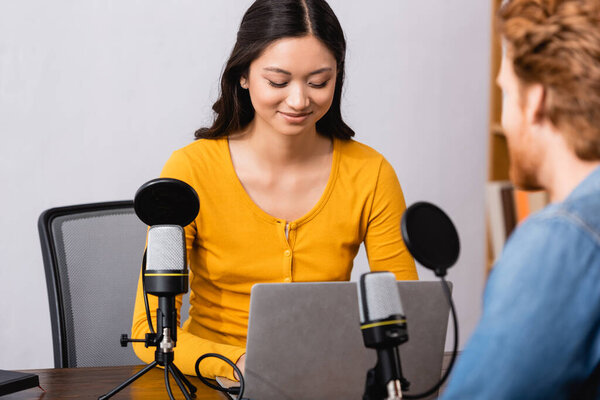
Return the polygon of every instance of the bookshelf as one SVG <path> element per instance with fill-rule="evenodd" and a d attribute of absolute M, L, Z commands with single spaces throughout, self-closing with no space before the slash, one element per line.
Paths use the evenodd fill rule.
<path fill-rule="evenodd" d="M 495 30 L 494 23 L 495 16 L 503 0 L 492 0 L 491 30 L 492 28 L 491 38 L 490 89 L 489 131 L 489 164 L 488 181 L 508 180 L 509 161 L 506 140 L 502 132 L 501 123 L 502 94 L 495 82 L 500 66 L 502 54 L 501 53 L 501 43 Z"/>

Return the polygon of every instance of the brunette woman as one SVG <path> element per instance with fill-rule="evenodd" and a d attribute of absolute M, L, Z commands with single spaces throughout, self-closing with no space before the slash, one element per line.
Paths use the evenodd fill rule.
<path fill-rule="evenodd" d="M 200 213 L 194 222 L 185 228 L 190 269 L 190 316 L 178 333 L 177 364 L 184 373 L 193 374 L 195 361 L 201 355 L 209 352 L 223 354 L 243 368 L 251 286 L 259 282 L 343 281 L 350 278 L 353 262 L 361 243 L 365 244 L 371 270 L 393 271 L 399 279 L 417 279 L 415 265 L 402 240 L 399 225 L 405 205 L 401 188 L 391 165 L 376 151 L 353 140 L 354 132 L 342 119 L 340 107 L 344 77 L 345 39 L 337 18 L 325 0 L 257 0 L 245 13 L 238 32 L 237 41 L 221 77 L 221 96 L 213 106 L 216 116 L 213 126 L 197 130 L 195 142 L 173 153 L 164 168 L 162 176 L 180 179 L 194 187 L 200 198 Z M 218 359 L 208 359 L 201 364 L 201 374 L 210 378 L 217 376 L 234 378 L 232 368 Z M 147 328 L 141 284 L 138 289 L 132 332 L 134 337 L 142 337 Z M 153 361 L 153 351 L 137 344 L 136 352 L 143 361 Z M 151 297 L 151 309 L 155 309 L 156 299 Z"/>

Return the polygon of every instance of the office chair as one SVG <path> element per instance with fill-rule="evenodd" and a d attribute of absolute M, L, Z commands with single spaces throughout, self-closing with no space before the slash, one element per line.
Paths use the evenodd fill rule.
<path fill-rule="evenodd" d="M 120 334 L 131 332 L 132 313 L 145 243 L 147 228 L 137 217 L 133 209 L 133 201 L 118 201 L 53 208 L 42 212 L 38 223 L 48 291 L 53 340 L 55 368 L 128 365 L 141 364 L 130 346 L 124 348 L 119 345 Z"/>

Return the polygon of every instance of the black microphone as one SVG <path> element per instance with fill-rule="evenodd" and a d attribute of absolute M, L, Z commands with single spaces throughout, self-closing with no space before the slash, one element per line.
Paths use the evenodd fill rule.
<path fill-rule="evenodd" d="M 397 347 L 408 340 L 406 320 L 400 298 L 396 279 L 393 273 L 387 272 L 374 272 L 361 275 L 358 287 L 358 296 L 361 328 L 365 347 L 376 349 L 377 353 L 377 362 L 374 368 L 369 370 L 363 400 L 394 400 L 402 398 L 402 389 L 407 390 L 409 384 L 402 375 L 399 352 Z"/>
<path fill-rule="evenodd" d="M 129 342 L 143 342 L 146 347 L 156 347 L 155 360 L 106 394 L 99 397 L 100 400 L 107 400 L 138 379 L 157 365 L 164 366 L 165 386 L 170 399 L 174 400 L 170 386 L 169 375 L 175 379 L 186 400 L 192 400 L 195 396 L 196 388 L 183 374 L 174 363 L 174 349 L 177 338 L 177 313 L 175 303 L 176 296 L 187 292 L 189 283 L 184 227 L 195 219 L 199 210 L 199 199 L 194 189 L 183 181 L 166 178 L 158 178 L 150 181 L 141 186 L 136 193 L 134 200 L 134 209 L 138 217 L 149 226 L 147 245 L 142 264 L 142 281 L 146 314 L 150 332 L 142 339 L 131 339 L 125 334 L 121 334 L 121 346 L 126 347 Z M 158 296 L 157 323 L 157 332 L 154 331 L 147 297 L 148 293 Z"/>
<path fill-rule="evenodd" d="M 147 246 L 146 263 L 143 274 L 144 291 L 158 297 L 159 306 L 157 310 L 157 357 L 162 358 L 158 353 L 172 353 L 177 339 L 177 314 L 175 304 L 175 297 L 188 291 L 189 282 L 184 227 L 193 221 L 199 212 L 199 199 L 194 189 L 183 181 L 167 178 L 158 178 L 150 181 L 141 186 L 136 193 L 134 200 L 134 208 L 139 218 L 149 226 Z"/>
<path fill-rule="evenodd" d="M 446 371 L 438 382 L 426 391 L 416 394 L 402 394 L 402 390 L 406 392 L 411 384 L 403 377 L 397 346 L 407 341 L 406 322 L 396 283 L 395 276 L 391 273 L 368 273 L 361 276 L 358 291 L 361 327 L 365 346 L 377 350 L 377 365 L 368 371 L 363 400 L 418 399 L 434 395 L 448 377 L 455 361 L 458 345 L 458 327 L 456 313 L 449 286 L 445 279 L 447 269 L 454 265 L 458 258 L 460 250 L 460 244 L 458 234 L 452 220 L 438 207 L 428 202 L 418 202 L 407 208 L 401 220 L 401 233 L 407 248 L 416 260 L 426 267 L 433 270 L 442 281 L 442 287 L 449 303 L 454 324 L 454 342 L 452 358 Z"/>
<path fill-rule="evenodd" d="M 143 277 L 147 293 L 158 296 L 159 304 L 157 311 L 157 332 L 162 333 L 164 342 L 160 347 L 163 352 L 172 351 L 176 341 L 177 321 L 175 302 L 176 295 L 186 293 L 188 289 L 189 281 L 184 232 L 182 227 L 178 225 L 153 225 L 148 232 L 147 255 L 147 262 Z"/>

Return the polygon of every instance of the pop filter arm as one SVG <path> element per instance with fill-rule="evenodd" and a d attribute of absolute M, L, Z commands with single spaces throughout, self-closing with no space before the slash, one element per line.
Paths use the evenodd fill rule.
<path fill-rule="evenodd" d="M 440 388 L 449 376 L 454 364 L 458 347 L 458 325 L 456 313 L 449 286 L 445 279 L 447 269 L 453 266 L 457 261 L 460 251 L 460 244 L 457 230 L 449 217 L 439 207 L 427 202 L 417 202 L 406 209 L 401 219 L 401 233 L 407 248 L 414 258 L 425 267 L 434 271 L 436 275 L 442 280 L 442 286 L 450 306 L 454 328 L 454 343 L 452 356 L 447 369 L 439 381 L 431 388 L 423 393 L 415 394 L 403 394 L 403 398 L 410 399 L 416 399 L 431 396 Z"/>

